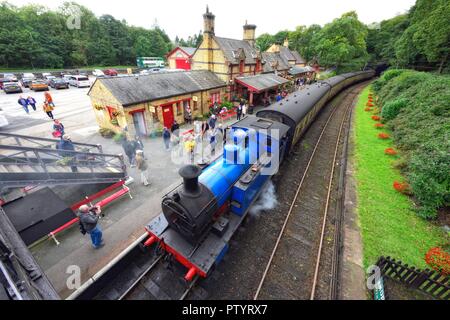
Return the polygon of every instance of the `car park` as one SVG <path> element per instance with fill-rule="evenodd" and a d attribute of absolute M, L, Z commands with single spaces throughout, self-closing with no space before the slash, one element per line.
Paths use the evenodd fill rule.
<path fill-rule="evenodd" d="M 44 80 L 33 80 L 30 85 L 29 88 L 34 91 L 39 91 L 43 90 L 44 91 L 48 91 L 49 89 L 48 85 L 47 84 Z"/>
<path fill-rule="evenodd" d="M 21 93 L 23 92 L 21 87 L 18 82 L 5 82 L 3 85 L 3 91 L 8 94 L 11 93 Z"/>
<path fill-rule="evenodd" d="M 117 70 L 113 69 L 108 69 L 104 70 L 104 75 L 109 76 L 117 76 L 118 74 Z"/>
<path fill-rule="evenodd" d="M 63 79 L 62 78 L 58 78 L 54 77 L 55 78 L 51 79 L 49 83 L 50 87 L 54 88 L 55 89 L 67 89 L 69 88 L 69 84 Z"/>
<path fill-rule="evenodd" d="M 86 76 L 76 75 L 78 76 L 71 76 L 69 80 L 69 84 L 76 87 L 80 88 L 85 87 L 90 87 L 90 85 L 91 85 L 88 77 Z"/>

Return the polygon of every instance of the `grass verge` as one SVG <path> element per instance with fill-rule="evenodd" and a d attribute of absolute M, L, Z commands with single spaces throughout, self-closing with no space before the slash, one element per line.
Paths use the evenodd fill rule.
<path fill-rule="evenodd" d="M 370 117 L 374 114 L 365 111 L 370 87 L 366 87 L 359 97 L 356 108 L 354 133 L 355 153 L 353 157 L 356 172 L 355 176 L 357 183 L 357 209 L 359 216 L 362 234 L 364 253 L 364 264 L 366 268 L 375 263 L 380 256 L 390 256 L 410 265 L 425 269 L 426 265 L 424 258 L 426 252 L 431 248 L 447 242 L 445 232 L 437 226 L 418 217 L 412 208 L 413 204 L 410 198 L 396 191 L 393 187 L 394 181 L 404 181 L 399 171 L 393 167 L 394 157 L 383 154 L 386 148 L 394 147 L 391 139 L 385 140 L 378 139 L 378 134 L 382 132 L 390 133 L 384 129 L 380 130 L 374 127 L 376 122 Z"/>

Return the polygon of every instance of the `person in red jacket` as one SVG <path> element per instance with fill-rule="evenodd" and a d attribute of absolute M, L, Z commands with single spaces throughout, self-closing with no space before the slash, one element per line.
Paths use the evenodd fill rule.
<path fill-rule="evenodd" d="M 46 91 L 44 95 L 45 95 L 45 101 L 50 105 L 53 107 L 55 107 L 52 97 L 48 91 Z"/>

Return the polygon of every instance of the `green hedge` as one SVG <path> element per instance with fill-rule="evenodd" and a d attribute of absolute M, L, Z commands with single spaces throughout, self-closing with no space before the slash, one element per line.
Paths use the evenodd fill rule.
<path fill-rule="evenodd" d="M 449 176 L 450 160 L 449 152 L 450 148 L 450 75 L 439 75 L 409 70 L 388 70 L 374 83 L 373 87 L 378 96 L 383 107 L 382 112 L 383 119 L 393 132 L 394 142 L 400 150 L 403 160 L 406 164 L 403 170 L 410 184 L 417 203 L 419 215 L 426 218 L 435 218 L 437 214 L 437 208 L 450 205 L 450 180 Z"/>

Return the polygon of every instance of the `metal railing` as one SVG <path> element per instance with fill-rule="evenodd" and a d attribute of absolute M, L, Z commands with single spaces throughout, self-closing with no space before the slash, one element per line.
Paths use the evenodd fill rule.
<path fill-rule="evenodd" d="M 58 139 L 52 139 L 28 136 L 8 133 L 0 132 L 0 145 L 19 146 L 41 148 L 51 148 L 57 145 L 61 141 Z M 88 152 L 92 152 L 103 153 L 102 146 L 97 144 L 91 144 L 72 142 L 75 148 L 75 151 Z"/>
<path fill-rule="evenodd" d="M 0 187 L 9 187 L 47 184 L 62 184 L 85 183 L 114 182 L 127 177 L 125 161 L 122 155 L 116 155 L 100 153 L 99 152 L 59 150 L 56 149 L 6 145 L 0 144 L 0 170 Z M 98 150 L 97 146 L 91 145 Z"/>

